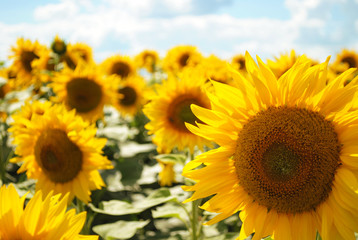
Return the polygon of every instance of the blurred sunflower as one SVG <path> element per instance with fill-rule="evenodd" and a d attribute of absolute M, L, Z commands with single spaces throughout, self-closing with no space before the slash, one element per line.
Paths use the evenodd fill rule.
<path fill-rule="evenodd" d="M 55 53 L 59 55 L 62 55 L 66 53 L 67 49 L 67 45 L 63 39 L 62 39 L 57 35 L 56 35 L 52 43 L 51 44 L 51 50 Z"/>
<path fill-rule="evenodd" d="M 180 150 L 187 148 L 193 152 L 195 145 L 202 149 L 203 145 L 210 143 L 201 137 L 192 134 L 186 127 L 185 122 L 193 124 L 198 120 L 191 111 L 190 106 L 192 104 L 196 104 L 203 107 L 209 108 L 210 106 L 209 100 L 202 87 L 202 81 L 193 81 L 193 76 L 188 73 L 192 72 L 186 72 L 180 75 L 180 80 L 175 77 L 168 77 L 170 78 L 161 84 L 156 85 L 155 90 L 157 94 L 152 97 L 143 109 L 144 114 L 149 118 L 150 122 L 145 127 L 149 130 L 148 134 L 154 134 L 153 141 L 157 146 L 158 153 L 169 153 L 172 149 L 176 147 Z"/>
<path fill-rule="evenodd" d="M 84 62 L 87 64 L 93 64 L 94 61 L 93 58 L 92 48 L 88 45 L 84 43 L 77 43 L 73 44 L 69 43 L 66 47 L 66 53 L 61 56 L 61 60 L 66 64 L 66 66 L 72 69 L 75 69 L 79 63 L 80 62 Z"/>
<path fill-rule="evenodd" d="M 26 195 L 20 198 L 14 186 L 11 183 L 7 188 L 4 184 L 0 190 L 0 200 L 1 204 L 0 209 L 0 239 L 5 240 L 23 239 L 30 240 L 48 239 L 71 240 L 78 240 L 83 239 L 94 240 L 98 239 L 98 236 L 85 236 L 79 234 L 86 220 L 86 212 L 83 212 L 76 215 L 75 209 L 72 209 L 66 212 L 68 195 L 65 196 L 59 201 L 60 195 L 54 195 L 51 193 L 43 197 L 41 191 L 37 192 L 29 201 L 24 210 L 24 204 Z"/>
<path fill-rule="evenodd" d="M 357 190 L 358 186 L 358 153 L 356 140 L 358 131 L 358 111 L 350 111 L 352 104 L 358 101 L 354 98 L 358 87 L 354 84 L 343 87 L 344 79 L 353 71 L 348 71 L 326 86 L 327 62 L 311 67 L 311 61 L 304 57 L 298 58 L 295 64 L 278 81 L 270 69 L 258 58 L 258 67 L 248 53 L 245 60 L 249 78 L 244 78 L 238 73 L 242 80 L 241 88 L 235 88 L 224 84 L 213 82 L 217 96 L 210 97 L 212 109 L 207 109 L 197 106 L 192 106 L 193 114 L 206 124 L 198 123 L 197 126 L 187 124 L 189 130 L 196 134 L 219 144 L 219 148 L 206 152 L 187 164 L 183 171 L 183 175 L 196 181 L 196 185 L 183 187 L 188 191 L 195 191 L 189 201 L 212 196 L 201 208 L 218 214 L 206 224 L 216 223 L 239 211 L 239 216 L 243 222 L 239 239 L 244 239 L 254 232 L 253 240 L 257 240 L 270 235 L 275 239 L 316 239 L 317 230 L 324 239 L 355 239 L 354 232 L 358 232 L 358 209 L 356 205 L 358 198 Z"/>
<path fill-rule="evenodd" d="M 231 63 L 235 70 L 239 71 L 241 74 L 245 74 L 246 72 L 245 59 L 245 55 L 241 54 L 237 54 L 239 55 L 235 55 L 232 59 Z"/>
<path fill-rule="evenodd" d="M 163 60 L 163 68 L 167 73 L 172 74 L 176 74 L 181 71 L 185 68 L 188 67 L 192 67 L 196 65 L 201 61 L 203 57 L 201 53 L 198 51 L 196 47 L 192 46 L 179 45 L 179 46 L 174 47 L 168 51 L 164 59 Z"/>
<path fill-rule="evenodd" d="M 165 186 L 171 186 L 176 182 L 175 179 L 174 163 L 172 162 L 165 162 L 158 159 L 157 160 L 161 168 L 161 172 L 159 174 L 159 182 L 160 186 L 164 187 Z"/>
<path fill-rule="evenodd" d="M 16 146 L 15 152 L 18 157 L 12 159 L 11 162 L 23 162 L 18 172 L 26 172 L 28 178 L 37 179 L 36 190 L 42 190 L 45 195 L 51 192 L 64 194 L 69 192 L 69 203 L 75 196 L 87 204 L 90 200 L 91 190 L 99 189 L 105 185 L 98 171 L 100 169 L 108 169 L 112 168 L 111 162 L 105 157 L 101 155 L 106 142 L 105 138 L 96 138 L 96 128 L 92 125 L 75 114 L 75 110 L 67 111 L 63 105 L 57 105 L 49 106 L 45 104 L 42 106 L 43 114 L 32 114 L 30 121 L 27 117 L 20 117 L 16 118 L 9 131 L 13 133 L 13 142 Z"/>
<path fill-rule="evenodd" d="M 49 50 L 45 50 L 47 51 L 43 51 L 43 53 L 40 58 L 34 60 L 32 64 L 34 70 L 33 70 L 36 75 L 38 79 L 37 84 L 38 85 L 34 87 L 38 87 L 45 83 L 49 82 L 54 73 L 55 69 L 55 61 L 54 57 Z"/>
<path fill-rule="evenodd" d="M 53 77 L 53 83 L 49 86 L 52 86 L 53 90 L 57 97 L 52 99 L 56 102 L 64 102 L 68 109 L 76 109 L 77 114 L 90 121 L 95 121 L 99 119 L 103 116 L 103 108 L 105 104 L 110 104 L 112 96 L 115 92 L 113 84 L 102 76 L 99 71 L 95 66 L 79 64 L 74 71 L 68 68 L 66 68 Z"/>
<path fill-rule="evenodd" d="M 0 101 L 5 98 L 5 97 L 11 90 L 10 84 L 7 82 L 1 84 L 0 82 Z"/>
<path fill-rule="evenodd" d="M 267 60 L 267 64 L 271 70 L 275 75 L 278 78 L 282 76 L 285 72 L 293 66 L 297 59 L 297 56 L 294 50 L 291 50 L 290 54 L 281 54 L 280 57 L 274 57 L 275 59 L 275 61 L 271 60 Z"/>
<path fill-rule="evenodd" d="M 335 60 L 330 66 L 330 79 L 333 79 L 343 72 L 349 69 L 350 68 L 357 68 L 358 66 L 358 54 L 356 51 L 352 50 L 343 49 L 339 54 L 338 53 Z M 349 83 L 354 77 L 358 75 L 358 71 L 356 71 L 350 75 L 347 79 L 347 81 L 345 84 Z"/>
<path fill-rule="evenodd" d="M 122 115 L 126 115 L 133 116 L 139 111 L 140 111 L 142 107 L 145 102 L 144 94 L 146 86 L 146 84 L 143 78 L 139 76 L 133 76 L 124 81 L 120 81 L 118 84 L 119 87 L 117 91 L 119 93 L 113 98 L 113 102 L 112 104 Z"/>
<path fill-rule="evenodd" d="M 29 86 L 37 81 L 37 76 L 33 72 L 33 66 L 32 64 L 34 60 L 39 59 L 42 55 L 46 53 L 47 49 L 44 45 L 40 45 L 38 41 L 33 42 L 29 39 L 19 38 L 17 41 L 16 45 L 11 48 L 13 54 L 8 58 L 13 59 L 12 71 L 13 70 L 16 76 L 16 82 L 15 80 L 16 85 L 15 87 L 19 89 L 25 88 Z"/>
<path fill-rule="evenodd" d="M 101 65 L 102 68 L 107 75 L 114 75 L 118 76 L 122 79 L 124 79 L 135 74 L 135 65 L 133 61 L 132 61 L 130 57 L 126 56 L 115 55 L 105 59 Z"/>
<path fill-rule="evenodd" d="M 159 56 L 157 52 L 153 50 L 144 50 L 135 57 L 135 62 L 138 68 L 145 68 L 148 72 L 153 73 L 157 67 L 159 60 Z"/>

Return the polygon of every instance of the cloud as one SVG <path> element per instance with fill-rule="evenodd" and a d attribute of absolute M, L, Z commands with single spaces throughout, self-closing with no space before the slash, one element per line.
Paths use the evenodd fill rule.
<path fill-rule="evenodd" d="M 0 35 L 4 36 L 0 45 L 0 59 L 4 59 L 5 53 L 4 49 L 9 49 L 16 41 L 16 37 L 23 36 L 32 39 L 36 39 L 45 44 L 49 44 L 57 33 L 68 42 L 84 42 L 93 47 L 96 60 L 100 61 L 110 55 L 117 53 L 132 55 L 137 53 L 146 48 L 157 50 L 164 56 L 168 49 L 180 44 L 188 44 L 197 46 L 205 55 L 213 53 L 224 58 L 229 58 L 248 49 L 253 55 L 257 54 L 266 59 L 294 49 L 320 60 L 325 60 L 326 56 L 332 54 L 344 45 L 348 47 L 357 47 L 357 40 L 354 36 L 358 34 L 358 18 L 353 9 L 356 9 L 357 2 L 353 0 L 286 0 L 285 4 L 292 18 L 282 20 L 269 18 L 262 18 L 258 16 L 250 18 L 241 18 L 222 13 L 218 14 L 218 9 L 225 9 L 232 5 L 232 0 L 185 0 L 181 1 L 163 0 L 143 0 L 139 1 L 113 0 L 94 1 L 88 0 L 73 1 L 69 0 L 63 0 L 59 3 L 40 6 L 34 12 L 35 23 L 8 25 L 0 22 Z"/>

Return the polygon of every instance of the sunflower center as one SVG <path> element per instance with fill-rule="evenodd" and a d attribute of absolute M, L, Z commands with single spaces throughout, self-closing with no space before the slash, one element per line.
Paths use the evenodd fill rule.
<path fill-rule="evenodd" d="M 90 112 L 94 109 L 100 104 L 102 97 L 102 91 L 100 86 L 95 82 L 86 78 L 74 78 L 67 83 L 68 103 L 71 108 L 75 108 L 77 112 L 82 113 Z"/>
<path fill-rule="evenodd" d="M 190 56 L 188 53 L 185 53 L 181 55 L 178 62 L 180 63 L 178 64 L 182 67 L 185 67 L 187 65 L 188 61 L 188 60 Z"/>
<path fill-rule="evenodd" d="M 245 65 L 245 59 L 241 58 L 238 60 L 239 68 L 239 70 L 245 70 L 246 66 Z"/>
<path fill-rule="evenodd" d="M 343 63 L 347 63 L 349 66 L 349 68 L 353 68 L 357 67 L 357 63 L 355 59 L 353 57 L 347 56 L 348 57 L 344 57 L 341 61 Z"/>
<path fill-rule="evenodd" d="M 110 73 L 112 74 L 116 74 L 123 78 L 125 78 L 129 75 L 130 71 L 128 64 L 121 62 L 116 62 L 114 63 L 113 64 Z"/>
<path fill-rule="evenodd" d="M 78 146 L 70 140 L 65 132 L 59 129 L 49 129 L 41 133 L 35 145 L 35 157 L 36 161 L 43 171 L 48 178 L 52 181 L 56 183 L 65 183 L 75 178 L 81 170 L 82 166 L 82 153 Z"/>
<path fill-rule="evenodd" d="M 201 106 L 200 102 L 194 97 L 190 95 L 185 94 L 178 97 L 172 101 L 168 108 L 168 119 L 172 126 L 178 130 L 184 132 L 189 132 L 185 125 L 185 122 L 195 125 L 195 122 L 200 120 L 192 113 L 190 106 L 191 104 L 195 104 Z"/>
<path fill-rule="evenodd" d="M 34 52 L 30 51 L 25 51 L 21 52 L 21 57 L 20 55 L 21 62 L 25 70 L 25 71 L 30 73 L 32 71 L 32 67 L 31 64 L 34 59 L 38 59 L 39 57 Z"/>
<path fill-rule="evenodd" d="M 136 92 L 132 87 L 127 86 L 118 90 L 119 93 L 123 95 L 123 98 L 120 99 L 120 104 L 125 106 L 129 106 L 133 105 L 136 101 L 137 97 L 137 93 Z"/>
<path fill-rule="evenodd" d="M 318 113 L 309 110 L 292 107 L 271 107 L 260 112 L 248 120 L 239 134 L 236 151 L 234 157 L 236 171 L 240 184 L 251 197 L 259 204 L 282 213 L 298 213 L 315 210 L 318 205 L 326 200 L 331 191 L 335 173 L 340 164 L 340 157 L 341 145 L 337 137 L 333 124 Z"/>

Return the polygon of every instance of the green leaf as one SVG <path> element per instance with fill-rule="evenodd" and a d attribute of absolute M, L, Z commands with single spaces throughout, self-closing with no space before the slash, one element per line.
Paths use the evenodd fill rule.
<path fill-rule="evenodd" d="M 95 212 L 110 215 L 116 216 L 132 214 L 136 214 L 142 212 L 147 209 L 155 206 L 175 199 L 175 197 L 170 195 L 170 191 L 166 188 L 162 188 L 157 190 L 151 194 L 147 198 L 131 203 L 133 204 L 123 201 L 117 200 L 103 201 L 102 204 L 103 208 L 96 208 L 93 204 L 89 204 L 90 208 Z"/>
<path fill-rule="evenodd" d="M 187 157 L 187 156 L 180 154 L 161 154 L 154 157 L 154 158 L 161 161 L 165 163 L 169 163 L 185 165 Z"/>
<path fill-rule="evenodd" d="M 143 221 L 125 221 L 121 220 L 116 222 L 108 224 L 98 225 L 93 227 L 93 231 L 98 234 L 104 239 L 106 240 L 123 239 L 128 239 L 132 237 L 136 234 L 137 230 L 142 228 L 147 225 L 150 221 L 149 220 Z"/>
<path fill-rule="evenodd" d="M 184 209 L 176 204 L 169 203 L 162 206 L 155 209 L 157 210 L 152 210 L 152 214 L 153 218 L 170 218 L 174 217 L 183 220 L 187 218 L 187 214 L 186 214 Z"/>

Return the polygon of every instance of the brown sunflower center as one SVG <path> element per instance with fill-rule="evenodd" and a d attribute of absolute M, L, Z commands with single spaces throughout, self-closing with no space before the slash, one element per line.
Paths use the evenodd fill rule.
<path fill-rule="evenodd" d="M 180 66 L 183 67 L 185 67 L 187 65 L 190 55 L 187 53 L 185 53 L 181 55 L 178 61 Z"/>
<path fill-rule="evenodd" d="M 123 78 L 125 78 L 129 75 L 130 71 L 130 68 L 128 64 L 123 62 L 114 62 L 110 71 L 110 74 L 114 74 L 118 75 Z"/>
<path fill-rule="evenodd" d="M 246 66 L 245 65 L 245 59 L 243 58 L 241 58 L 237 60 L 237 62 L 239 65 L 239 70 L 245 70 Z"/>
<path fill-rule="evenodd" d="M 48 178 L 52 181 L 56 183 L 64 183 L 70 181 L 76 177 L 81 170 L 82 166 L 82 153 L 78 146 L 71 141 L 63 130 L 57 129 L 48 129 L 43 132 L 39 137 L 35 145 L 35 157 L 36 161 Z"/>
<path fill-rule="evenodd" d="M 77 112 L 82 113 L 90 112 L 96 108 L 100 104 L 102 97 L 102 91 L 100 85 L 93 81 L 87 78 L 74 78 L 68 82 L 66 87 L 68 96 L 67 100 L 69 105 L 72 109 L 75 108 Z"/>
<path fill-rule="evenodd" d="M 127 86 L 118 90 L 119 93 L 122 94 L 123 97 L 120 100 L 120 104 L 126 106 L 131 106 L 135 103 L 137 98 L 137 94 L 135 90 L 131 87 Z"/>
<path fill-rule="evenodd" d="M 195 125 L 195 121 L 199 121 L 200 122 L 198 118 L 195 116 L 191 110 L 190 106 L 191 104 L 195 104 L 201 106 L 203 106 L 202 105 L 198 99 L 193 96 L 188 94 L 184 94 L 184 95 L 179 96 L 172 101 L 168 108 L 168 119 L 171 125 L 175 128 L 180 131 L 187 132 L 189 132 L 185 125 L 185 122 Z"/>
<path fill-rule="evenodd" d="M 349 66 L 349 68 L 353 68 L 357 67 L 357 63 L 355 59 L 356 58 L 354 58 L 350 56 L 346 56 L 348 57 L 344 57 L 341 61 L 343 63 L 347 63 Z"/>
<path fill-rule="evenodd" d="M 333 124 L 318 113 L 309 110 L 292 107 L 270 107 L 249 119 L 239 134 L 236 151 L 234 156 L 236 171 L 240 184 L 255 201 L 264 206 L 282 213 L 299 213 L 314 210 L 318 205 L 326 200 L 331 190 L 336 170 L 340 164 L 340 157 L 341 145 L 337 137 Z"/>
<path fill-rule="evenodd" d="M 60 40 L 57 40 L 52 43 L 51 48 L 56 54 L 62 55 L 66 52 L 67 48 L 67 47 L 64 41 Z"/>
<path fill-rule="evenodd" d="M 32 68 L 31 64 L 34 59 L 38 59 L 39 57 L 32 51 L 22 51 L 20 57 L 22 65 L 26 72 L 31 73 L 32 69 Z"/>

